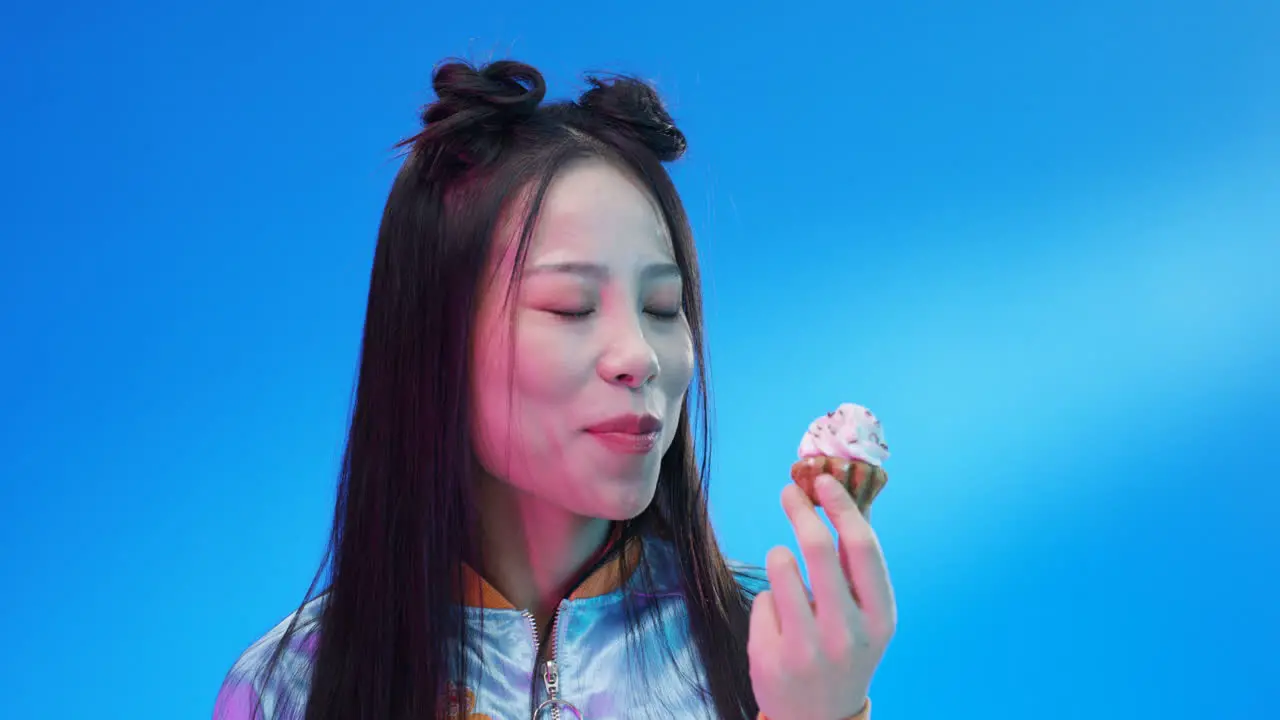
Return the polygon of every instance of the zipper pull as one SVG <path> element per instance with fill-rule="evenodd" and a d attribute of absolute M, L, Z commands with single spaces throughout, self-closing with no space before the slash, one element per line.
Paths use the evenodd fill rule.
<path fill-rule="evenodd" d="M 545 662 L 544 673 L 544 681 L 547 689 L 549 701 L 558 699 L 558 668 L 555 660 L 549 660 Z"/>

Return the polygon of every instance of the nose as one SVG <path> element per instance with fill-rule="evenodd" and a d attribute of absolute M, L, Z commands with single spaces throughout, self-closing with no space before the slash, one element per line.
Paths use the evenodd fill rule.
<path fill-rule="evenodd" d="M 638 389 L 646 386 L 656 378 L 659 372 L 659 362 L 655 351 L 645 337 L 641 328 L 630 323 L 625 332 L 620 332 L 601 357 L 598 364 L 598 372 L 606 382 L 625 386 L 631 389 Z"/>

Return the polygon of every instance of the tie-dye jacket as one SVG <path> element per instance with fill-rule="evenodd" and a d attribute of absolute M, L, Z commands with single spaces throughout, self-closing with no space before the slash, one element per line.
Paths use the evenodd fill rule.
<path fill-rule="evenodd" d="M 627 563 L 601 564 L 559 607 L 548 638 L 540 638 L 532 614 L 513 607 L 497 590 L 473 573 L 465 603 L 466 616 L 483 652 L 468 651 L 468 677 L 474 686 L 453 689 L 450 701 L 470 720 L 566 720 L 697 719 L 716 720 L 702 690 L 703 674 L 697 649 L 687 632 L 685 602 L 679 589 L 673 548 L 663 542 L 647 539 L 631 541 L 625 551 L 629 557 L 639 557 L 642 543 L 647 572 L 623 574 Z M 214 720 L 304 720 L 321 597 L 302 608 L 296 629 L 268 686 L 262 684 L 260 671 L 280 641 L 292 615 L 250 647 L 232 667 L 217 697 Z M 626 636 L 627 595 L 634 607 L 649 612 L 660 621 L 641 624 L 629 642 Z M 635 657 L 662 659 L 646 666 L 645 682 L 636 682 Z M 870 720 L 870 705 L 851 720 Z"/>

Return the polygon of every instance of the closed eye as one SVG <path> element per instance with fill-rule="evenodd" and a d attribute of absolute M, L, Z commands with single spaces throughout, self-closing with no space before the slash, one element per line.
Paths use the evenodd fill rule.
<path fill-rule="evenodd" d="M 669 321 L 674 320 L 680 317 L 681 311 L 677 309 L 672 311 L 657 309 L 647 309 L 646 312 L 656 319 Z"/>
<path fill-rule="evenodd" d="M 564 319 L 577 320 L 584 319 L 591 316 L 595 313 L 595 309 L 590 308 L 579 310 L 559 310 L 551 309 L 545 310 L 545 312 Z M 667 321 L 672 321 L 678 319 L 681 315 L 681 310 L 676 310 L 672 311 L 657 309 L 647 309 L 645 312 L 652 317 L 658 320 Z"/>
<path fill-rule="evenodd" d="M 559 310 L 549 309 L 545 311 L 551 314 L 566 319 L 585 319 L 596 311 L 592 308 L 577 310 Z"/>

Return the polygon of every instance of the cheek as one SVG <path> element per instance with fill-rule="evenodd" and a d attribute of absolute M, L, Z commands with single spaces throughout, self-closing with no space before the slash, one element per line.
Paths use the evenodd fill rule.
<path fill-rule="evenodd" d="M 535 321 L 520 323 L 512 337 L 504 332 L 502 342 L 493 342 L 478 355 L 478 368 L 484 368 L 484 376 L 477 376 L 478 416 L 481 422 L 477 443 L 481 460 L 490 472 L 521 487 L 532 488 L 538 485 L 537 474 L 529 475 L 529 469 L 553 465 L 564 452 L 566 429 L 574 424 L 577 399 L 590 373 L 584 375 L 583 367 L 590 371 L 590 364 L 582 362 L 583 346 L 573 343 L 568 333 Z"/>
<path fill-rule="evenodd" d="M 655 343 L 662 375 L 660 381 L 664 391 L 673 396 L 672 401 L 682 398 L 692 380 L 694 368 L 694 356 L 691 336 L 687 328 L 683 332 L 673 333 Z"/>
<path fill-rule="evenodd" d="M 476 344 L 472 354 L 472 367 L 471 392 L 473 409 L 472 431 L 478 457 L 488 471 L 501 474 L 505 471 L 506 459 L 498 456 L 510 434 L 510 398 L 508 378 L 511 378 L 510 344 L 506 339 L 506 331 L 495 332 L 492 323 L 480 322 L 477 328 Z"/>
<path fill-rule="evenodd" d="M 659 382 L 664 398 L 667 423 L 664 427 L 662 442 L 662 454 L 665 455 L 675 440 L 678 424 L 674 421 L 680 417 L 693 376 L 694 366 L 694 357 L 691 339 L 687 331 L 682 336 L 673 335 L 670 342 L 660 345 L 658 354 L 661 371 Z"/>
<path fill-rule="evenodd" d="M 585 347 L 561 328 L 549 327 L 544 320 L 536 318 L 521 318 L 513 334 L 506 324 L 477 346 L 475 387 L 479 425 L 477 438 L 483 460 L 503 476 L 510 476 L 511 465 L 545 461 L 545 456 L 562 443 L 558 433 L 569 417 L 575 399 L 590 375 L 589 362 L 584 363 Z"/>
<path fill-rule="evenodd" d="M 522 324 L 517 330 L 515 342 L 515 388 L 522 396 L 531 401 L 554 400 L 574 391 L 579 384 L 580 367 L 583 363 L 584 348 L 569 333 L 559 332 L 535 321 Z"/>

